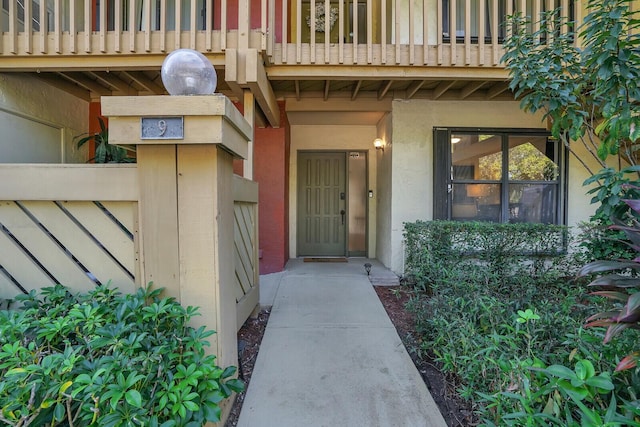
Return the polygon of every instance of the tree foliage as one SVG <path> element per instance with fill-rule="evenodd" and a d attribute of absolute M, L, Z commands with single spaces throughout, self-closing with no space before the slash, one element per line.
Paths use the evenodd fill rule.
<path fill-rule="evenodd" d="M 562 141 L 590 173 L 595 174 L 586 160 L 577 156 L 574 143 L 581 144 L 602 169 L 607 166 L 606 160 L 612 156 L 617 157 L 619 169 L 625 164 L 634 165 L 639 164 L 640 112 L 640 13 L 631 7 L 632 0 L 590 0 L 587 5 L 590 12 L 575 32 L 576 24 L 561 16 L 559 9 L 540 14 L 538 31 L 532 31 L 531 19 L 520 15 L 511 16 L 508 25 L 510 34 L 505 43 L 506 53 L 503 58 L 511 77 L 510 87 L 521 101 L 521 109 L 531 112 L 544 111 L 544 118 L 550 122 L 552 135 Z"/>

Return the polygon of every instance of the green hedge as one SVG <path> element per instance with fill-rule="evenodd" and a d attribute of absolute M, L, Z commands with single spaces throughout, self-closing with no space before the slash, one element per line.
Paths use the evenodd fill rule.
<path fill-rule="evenodd" d="M 606 425 L 634 425 L 631 420 L 640 413 L 635 401 L 640 394 L 639 374 L 628 372 L 613 373 L 617 362 L 632 350 L 640 337 L 639 331 L 626 331 L 623 337 L 606 345 L 602 343 L 603 329 L 583 327 L 585 319 L 599 310 L 599 301 L 588 295 L 587 283 L 574 280 L 579 264 L 572 255 L 563 250 L 569 242 L 567 227 L 533 224 L 503 224 L 435 221 L 405 224 L 407 289 L 411 296 L 408 307 L 415 315 L 419 346 L 414 350 L 431 354 L 456 385 L 460 395 L 469 400 L 484 426 L 578 426 L 605 425 L 584 421 L 591 416 L 625 421 Z"/>

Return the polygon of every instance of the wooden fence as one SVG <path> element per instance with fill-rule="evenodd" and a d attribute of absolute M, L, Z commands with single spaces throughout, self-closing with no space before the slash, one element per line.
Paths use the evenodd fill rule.
<path fill-rule="evenodd" d="M 139 286 L 144 260 L 139 250 L 138 177 L 136 165 L 96 165 L 0 164 L 0 299 L 13 297 L 18 294 L 60 283 L 76 291 L 85 291 L 96 285 L 108 283 L 124 292 L 132 292 Z M 234 188 L 235 242 L 235 254 L 237 317 L 239 329 L 258 303 L 257 200 L 257 183 L 235 176 Z"/>

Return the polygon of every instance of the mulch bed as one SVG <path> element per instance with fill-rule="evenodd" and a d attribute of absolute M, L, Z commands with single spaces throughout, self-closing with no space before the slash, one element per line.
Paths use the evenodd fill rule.
<path fill-rule="evenodd" d="M 373 286 L 387 312 L 398 333 L 416 366 L 449 427 L 466 427 L 473 426 L 478 424 L 469 405 L 459 397 L 452 382 L 439 370 L 437 365 L 428 354 L 420 357 L 414 349 L 419 348 L 419 342 L 414 331 L 414 318 L 405 308 L 405 304 L 409 297 L 402 286 Z M 268 321 L 270 310 L 263 310 L 256 319 L 249 318 L 238 334 L 238 339 L 243 349 L 240 356 L 245 384 L 249 384 L 262 339 Z M 236 427 L 246 392 L 238 394 L 225 427 Z"/>

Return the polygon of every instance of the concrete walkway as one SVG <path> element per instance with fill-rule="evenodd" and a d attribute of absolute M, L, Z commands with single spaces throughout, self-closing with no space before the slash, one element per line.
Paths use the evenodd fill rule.
<path fill-rule="evenodd" d="M 445 423 L 422 379 L 412 362 L 367 277 L 363 264 L 368 261 L 373 264 L 372 274 L 392 274 L 375 261 L 352 258 L 348 263 L 305 263 L 300 260 L 289 261 L 285 272 L 265 281 L 265 298 L 273 298 L 273 307 L 238 422 L 238 427 L 304 427 L 325 426 L 329 427 L 422 426 L 446 427 Z"/>

